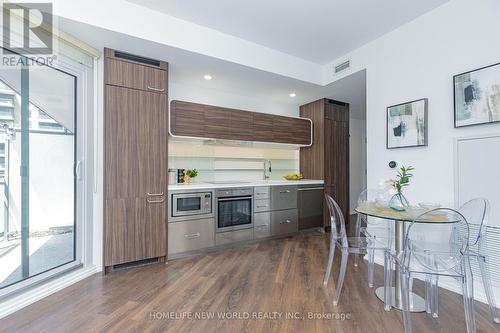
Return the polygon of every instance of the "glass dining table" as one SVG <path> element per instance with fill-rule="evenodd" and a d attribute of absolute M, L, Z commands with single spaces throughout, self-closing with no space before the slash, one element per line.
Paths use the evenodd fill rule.
<path fill-rule="evenodd" d="M 438 213 L 434 214 L 426 214 L 425 220 L 419 216 L 429 210 L 420 207 L 412 206 L 403 211 L 397 211 L 389 207 L 382 206 L 375 203 L 367 203 L 355 209 L 358 214 L 382 219 L 388 223 L 395 223 L 394 234 L 394 251 L 398 254 L 403 252 L 405 244 L 406 231 L 409 224 L 414 221 L 417 223 L 427 223 L 431 224 L 438 223 L 452 223 L 459 222 L 446 215 Z M 396 264 L 392 294 L 392 306 L 397 309 L 402 310 L 402 289 L 400 283 L 400 268 Z M 425 312 L 425 300 L 417 294 L 410 292 L 410 312 Z M 384 301 L 385 287 L 383 286 L 375 290 L 376 296 L 382 301 Z"/>

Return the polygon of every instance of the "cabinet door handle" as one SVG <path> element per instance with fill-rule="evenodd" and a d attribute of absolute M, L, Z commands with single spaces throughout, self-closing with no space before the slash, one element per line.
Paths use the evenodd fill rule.
<path fill-rule="evenodd" d="M 76 163 L 75 170 L 75 175 L 78 181 L 82 179 L 82 160 L 78 160 Z"/>
<path fill-rule="evenodd" d="M 269 226 L 269 224 L 263 224 L 261 225 L 255 227 L 257 228 L 264 228 Z"/>
<path fill-rule="evenodd" d="M 147 203 L 163 203 L 165 201 L 164 197 L 160 197 L 160 198 L 155 200 L 151 199 L 149 198 L 151 197 L 147 197 L 146 199 Z"/>
<path fill-rule="evenodd" d="M 147 88 L 149 90 L 160 92 L 162 92 L 166 89 L 162 88 L 158 88 L 152 87 L 148 85 Z"/>
<path fill-rule="evenodd" d="M 185 234 L 184 237 L 188 239 L 194 239 L 200 237 L 201 235 L 200 233 L 197 233 L 193 234 Z"/>
<path fill-rule="evenodd" d="M 164 194 L 164 192 L 158 193 L 149 193 L 148 191 L 147 196 L 152 197 L 159 196 L 163 196 Z"/>
<path fill-rule="evenodd" d="M 290 193 L 290 190 L 284 190 L 282 191 L 278 192 L 282 194 L 286 193 Z"/>
<path fill-rule="evenodd" d="M 280 224 L 288 224 L 292 223 L 292 221 L 287 219 L 288 220 L 282 221 L 281 220 Z"/>
<path fill-rule="evenodd" d="M 260 208 L 264 208 L 269 206 L 266 205 L 258 205 L 255 207 Z"/>

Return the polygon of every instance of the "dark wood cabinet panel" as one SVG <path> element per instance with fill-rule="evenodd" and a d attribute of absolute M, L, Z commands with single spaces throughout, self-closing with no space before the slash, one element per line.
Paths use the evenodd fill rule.
<path fill-rule="evenodd" d="M 308 179 L 325 179 L 325 164 L 324 160 L 325 150 L 325 133 L 324 124 L 325 120 L 324 113 L 324 100 L 319 100 L 300 107 L 300 116 L 311 119 L 313 123 L 313 145 L 309 147 L 302 147 L 300 150 L 300 172 Z"/>
<path fill-rule="evenodd" d="M 198 137 L 203 136 L 199 133 L 205 133 L 205 121 L 204 117 L 205 111 L 201 108 L 196 107 L 196 104 L 178 101 L 171 101 L 170 116 L 171 125 L 170 130 L 173 135 Z"/>
<path fill-rule="evenodd" d="M 293 130 L 293 121 L 286 118 L 282 116 L 273 116 L 273 142 L 292 143 L 294 137 Z"/>
<path fill-rule="evenodd" d="M 104 120 L 104 267 L 140 260 L 167 256 L 167 200 L 168 138 L 168 100 L 166 92 L 149 91 L 141 86 L 146 82 L 157 82 L 156 71 L 167 72 L 131 62 L 112 59 L 113 63 L 105 63 L 106 82 L 114 83 L 105 85 Z M 167 88 L 165 75 L 161 86 Z M 114 62 L 127 64 L 115 66 Z"/>
<path fill-rule="evenodd" d="M 121 198 L 105 200 L 105 227 L 106 229 L 104 247 L 104 258 L 105 266 L 109 266 L 151 258 L 161 257 L 166 255 L 166 238 L 162 235 L 166 235 L 166 213 L 167 211 L 166 202 L 160 203 L 147 203 L 145 196 L 140 198 Z"/>
<path fill-rule="evenodd" d="M 209 138 L 230 139 L 232 138 L 233 130 L 231 124 L 231 111 L 224 109 L 210 109 L 206 108 L 204 115 L 204 119 L 205 125 L 204 132 L 201 132 L 201 136 Z"/>
<path fill-rule="evenodd" d="M 233 109 L 187 102 L 179 101 L 171 101 L 171 107 L 170 116 L 172 124 L 171 131 L 172 135 L 219 139 L 280 143 L 306 145 L 310 144 L 311 138 L 311 124 L 310 120 Z"/>
<path fill-rule="evenodd" d="M 312 119 L 314 123 L 314 141 L 312 146 L 301 148 L 300 155 L 300 169 L 306 178 L 315 178 L 324 179 L 325 183 L 325 194 L 330 194 L 337 202 L 341 208 L 347 223 L 349 222 L 349 106 L 345 103 L 325 99 L 321 99 L 301 107 L 301 116 L 308 117 Z M 325 201 L 325 227 L 330 224 Z"/>
<path fill-rule="evenodd" d="M 254 113 L 253 118 L 253 122 L 252 131 L 253 135 L 252 139 L 256 141 L 269 142 L 274 142 L 273 124 L 273 120 L 274 116 L 269 114 L 258 113 Z"/>
<path fill-rule="evenodd" d="M 105 114 L 105 172 L 106 176 L 105 189 L 105 197 L 110 198 L 127 198 L 143 196 L 147 193 L 158 193 L 166 189 L 167 139 L 168 118 L 167 113 L 167 99 L 166 95 L 106 85 Z"/>
<path fill-rule="evenodd" d="M 343 121 L 348 122 L 349 120 L 349 111 L 348 104 L 331 100 L 325 100 L 325 118 L 337 121 Z"/>
<path fill-rule="evenodd" d="M 167 93 L 167 71 L 146 66 L 136 64 L 111 58 L 105 58 L 105 83 L 111 85 L 126 87 L 143 90 L 163 93 Z"/>
<path fill-rule="evenodd" d="M 328 119 L 325 123 L 327 136 L 325 143 L 327 148 L 325 156 L 325 182 L 333 186 L 334 187 L 333 196 L 341 208 L 347 223 L 348 223 L 349 209 L 349 126 L 348 122 L 335 121 Z"/>
<path fill-rule="evenodd" d="M 253 127 L 254 112 L 235 110 L 231 110 L 230 118 L 231 124 L 230 123 L 231 133 L 232 140 L 251 141 L 255 138 L 252 131 Z"/>

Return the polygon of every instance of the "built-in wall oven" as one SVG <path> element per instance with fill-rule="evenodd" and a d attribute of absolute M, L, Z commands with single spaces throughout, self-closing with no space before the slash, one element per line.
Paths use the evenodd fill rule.
<path fill-rule="evenodd" d="M 213 192 L 205 190 L 203 191 L 175 192 L 169 195 L 170 216 L 169 221 L 171 222 L 195 219 L 200 219 L 214 216 L 213 203 Z"/>
<path fill-rule="evenodd" d="M 216 190 L 216 232 L 220 233 L 221 232 L 253 228 L 253 188 L 238 188 L 234 189 L 226 189 Z"/>

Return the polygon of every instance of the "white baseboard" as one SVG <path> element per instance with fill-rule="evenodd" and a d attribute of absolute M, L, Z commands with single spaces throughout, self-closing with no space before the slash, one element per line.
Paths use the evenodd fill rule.
<path fill-rule="evenodd" d="M 18 295 L 11 297 L 0 303 L 0 319 L 19 310 L 41 299 L 67 287 L 77 282 L 98 272 L 97 266 L 87 266 L 89 267 L 80 268 L 62 276 L 41 284 Z"/>
<path fill-rule="evenodd" d="M 461 286 L 452 278 L 439 278 L 439 287 L 451 291 L 460 295 L 462 294 Z M 477 279 L 474 279 L 474 300 L 487 304 L 487 300 L 483 285 L 481 281 Z M 500 309 L 500 287 L 492 286 L 495 299 L 496 306 Z M 381 256 L 375 256 L 374 262 L 379 265 L 384 266 L 384 261 Z M 367 260 L 366 256 L 364 260 Z"/>

